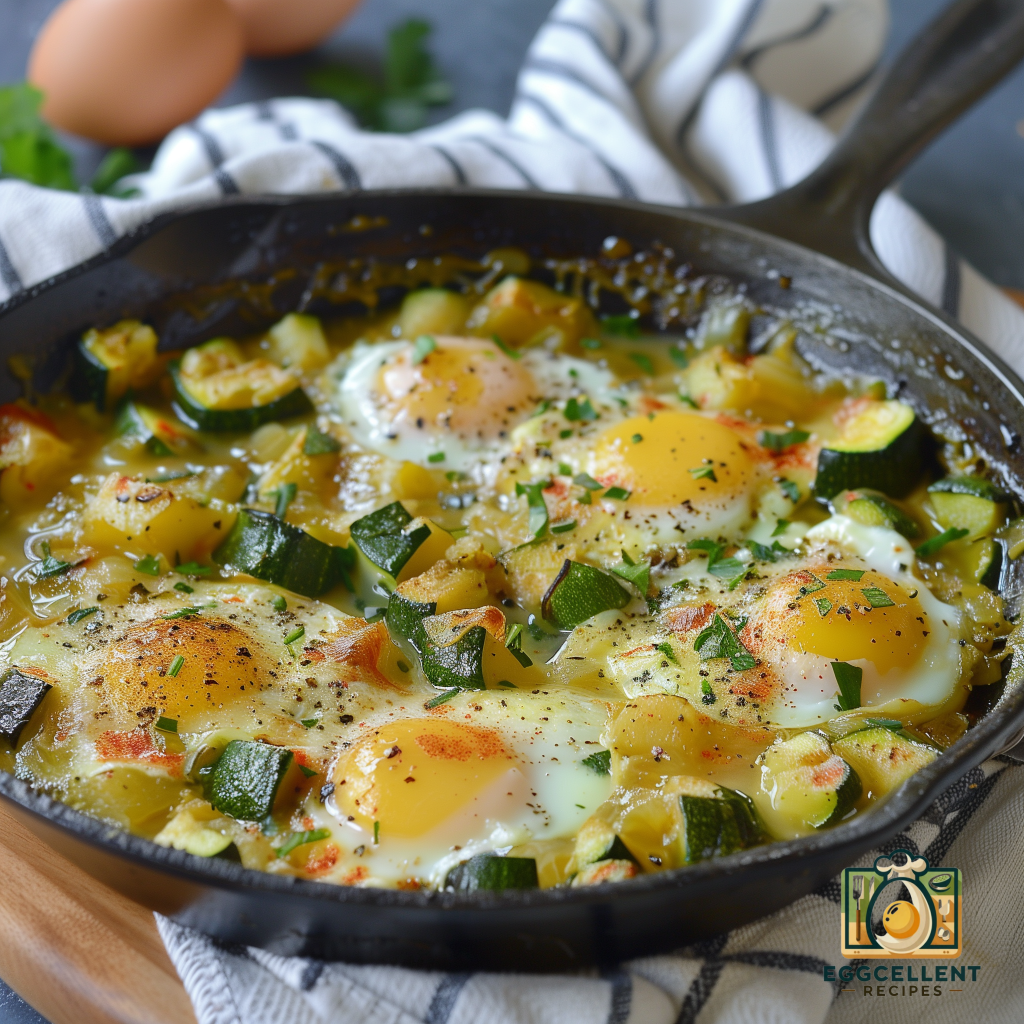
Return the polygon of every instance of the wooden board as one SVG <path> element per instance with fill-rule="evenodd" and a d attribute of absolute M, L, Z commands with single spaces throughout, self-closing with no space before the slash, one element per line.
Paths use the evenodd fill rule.
<path fill-rule="evenodd" d="M 31 834 L 0 807 L 0 965 L 0 976 L 22 997 L 53 1024 L 196 1024 L 191 1004 L 159 937 L 151 912 L 96 881 Z"/>

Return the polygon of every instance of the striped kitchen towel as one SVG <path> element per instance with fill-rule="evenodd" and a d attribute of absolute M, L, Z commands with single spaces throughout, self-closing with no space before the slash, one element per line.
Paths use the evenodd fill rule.
<path fill-rule="evenodd" d="M 0 300 L 91 256 L 156 213 L 234 193 L 301 193 L 414 185 L 469 185 L 615 196 L 673 205 L 757 199 L 799 179 L 822 159 L 875 69 L 887 29 L 886 0 L 559 0 L 527 54 L 509 118 L 476 109 L 407 136 L 362 133 L 348 114 L 332 102 L 292 98 L 211 111 L 170 133 L 149 171 L 133 180 L 141 194 L 132 201 L 54 192 L 13 181 L 0 182 Z M 902 848 L 962 868 L 967 883 L 965 962 L 982 966 L 975 982 L 939 998 L 876 998 L 824 981 L 824 968 L 840 965 L 839 884 L 833 883 L 767 919 L 672 954 L 629 963 L 612 973 L 564 977 L 432 973 L 281 958 L 255 949 L 224 948 L 163 918 L 157 924 L 203 1024 L 415 1024 L 572 1024 L 701 1022 L 956 1021 L 1016 1022 L 1024 1019 L 1023 948 L 1015 932 L 1024 915 L 1020 868 L 1024 854 L 1024 771 L 999 758 L 970 772 L 885 852 Z M 897 195 L 888 192 L 876 206 L 871 233 L 879 256 L 897 277 L 962 321 L 1018 370 L 1024 370 L 1024 313 L 964 262 Z"/>

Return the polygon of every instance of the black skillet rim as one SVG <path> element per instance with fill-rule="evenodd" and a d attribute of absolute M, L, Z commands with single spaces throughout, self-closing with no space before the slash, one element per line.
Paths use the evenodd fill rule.
<path fill-rule="evenodd" d="M 323 902 L 414 909 L 480 910 L 598 904 L 610 899 L 698 885 L 712 877 L 735 875 L 756 864 L 799 863 L 804 857 L 847 846 L 858 851 L 876 847 L 916 818 L 948 787 L 998 750 L 1024 726 L 1024 683 L 1022 679 L 961 739 L 929 765 L 917 772 L 891 797 L 867 813 L 815 835 L 787 841 L 778 841 L 700 864 L 590 887 L 515 891 L 510 893 L 418 891 L 350 887 L 264 873 L 222 860 L 208 859 L 160 846 L 61 803 L 8 772 L 0 772 L 0 795 L 33 815 L 102 850 L 196 884 L 237 891 L 291 894 Z M 53 287 L 122 256 L 172 222 L 200 212 L 229 206 L 286 207 L 356 199 L 423 196 L 540 200 L 609 207 L 657 215 L 730 231 L 754 241 L 770 244 L 783 257 L 788 249 L 805 260 L 809 254 L 829 271 L 848 274 L 933 323 L 986 367 L 1020 404 L 1024 406 L 1024 385 L 1002 361 L 949 317 L 911 295 L 819 253 L 749 227 L 696 210 L 600 197 L 489 189 L 385 189 L 352 193 L 336 192 L 307 196 L 238 196 L 181 207 L 144 222 L 89 259 L 21 291 L 0 305 L 0 318 Z"/>

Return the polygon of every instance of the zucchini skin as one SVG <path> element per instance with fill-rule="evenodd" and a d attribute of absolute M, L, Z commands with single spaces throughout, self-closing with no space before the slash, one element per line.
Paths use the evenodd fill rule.
<path fill-rule="evenodd" d="M 397 577 L 402 569 L 421 545 L 430 535 L 430 527 L 424 524 L 406 534 L 403 529 L 412 521 L 412 517 L 398 500 L 352 523 L 350 530 L 352 541 L 372 564 L 393 577 Z"/>
<path fill-rule="evenodd" d="M 278 585 L 308 597 L 321 596 L 343 580 L 352 561 L 349 549 L 328 545 L 270 513 L 251 509 L 241 509 L 228 535 L 211 556 L 216 563 Z"/>
<path fill-rule="evenodd" d="M 630 602 L 632 595 L 616 582 L 613 577 L 592 566 L 567 559 L 542 599 L 541 609 L 543 617 L 561 630 L 570 630 L 603 611 L 622 608 Z"/>
<path fill-rule="evenodd" d="M 921 476 L 924 466 L 923 454 L 928 432 L 916 415 L 911 423 L 888 445 L 879 449 L 864 451 L 844 451 L 823 447 L 819 453 L 815 491 L 820 498 L 830 499 L 842 491 L 868 487 L 894 498 L 903 498 L 913 490 Z"/>
<path fill-rule="evenodd" d="M 174 408 L 180 419 L 194 429 L 209 432 L 249 432 L 266 423 L 292 418 L 314 412 L 314 407 L 303 389 L 298 386 L 292 391 L 280 398 L 265 405 L 242 409 L 209 409 L 196 402 L 183 386 L 180 376 L 180 362 L 175 361 L 168 368 L 174 387 Z"/>
<path fill-rule="evenodd" d="M 279 786 L 293 759 L 292 750 L 256 740 L 231 740 L 215 763 L 209 769 L 201 770 L 206 796 L 214 808 L 238 820 L 259 821 L 271 813 Z"/>
<path fill-rule="evenodd" d="M 719 786 L 720 797 L 709 797 L 680 795 L 679 799 L 684 825 L 682 851 L 684 862 L 690 864 L 730 854 L 764 842 L 769 838 L 760 822 L 752 801 L 745 794 Z"/>
<path fill-rule="evenodd" d="M 109 370 L 80 340 L 75 348 L 72 371 L 68 381 L 68 389 L 73 399 L 78 402 L 92 402 L 100 413 L 108 411 L 107 387 Z"/>
<path fill-rule="evenodd" d="M 395 591 L 389 599 L 385 621 L 392 639 L 399 645 L 407 643 L 416 651 L 424 674 L 432 685 L 445 689 L 485 689 L 483 655 L 487 632 L 482 626 L 472 626 L 454 643 L 444 647 L 432 645 L 422 622 L 436 613 L 436 602 L 415 602 Z"/>
<path fill-rule="evenodd" d="M 23 731 L 51 688 L 51 684 L 35 676 L 22 672 L 16 667 L 10 669 L 0 686 L 0 737 L 10 743 L 12 747 L 16 746 Z"/>
<path fill-rule="evenodd" d="M 535 858 L 504 857 L 493 854 L 481 854 L 457 865 L 447 875 L 445 885 L 459 891 L 529 889 L 539 888 L 539 884 Z"/>

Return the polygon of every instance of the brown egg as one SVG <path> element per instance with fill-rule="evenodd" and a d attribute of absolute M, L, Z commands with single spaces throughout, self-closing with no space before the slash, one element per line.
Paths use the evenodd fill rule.
<path fill-rule="evenodd" d="M 176 126 L 196 116 L 220 94 L 236 75 L 243 58 L 243 30 L 237 15 L 224 0 L 67 0 L 49 18 L 36 40 L 29 61 L 28 80 L 44 92 L 43 116 L 57 127 L 111 145 L 139 145 L 157 141 Z"/>
<path fill-rule="evenodd" d="M 278 56 L 302 52 L 315 46 L 358 6 L 359 0 L 228 0 L 243 22 L 245 33 L 245 45 L 248 53 L 257 56 Z"/>

